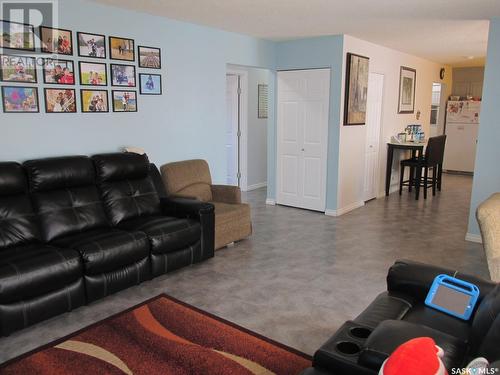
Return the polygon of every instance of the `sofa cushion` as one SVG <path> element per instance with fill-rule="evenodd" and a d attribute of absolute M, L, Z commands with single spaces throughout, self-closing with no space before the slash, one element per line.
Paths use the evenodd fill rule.
<path fill-rule="evenodd" d="M 58 246 L 62 246 L 75 249 L 80 253 L 83 260 L 84 272 L 87 275 L 95 275 L 116 270 L 145 258 L 149 257 L 149 245 L 148 240 L 145 234 L 141 232 L 129 232 L 111 228 L 105 228 L 76 234 L 58 239 L 53 243 Z"/>
<path fill-rule="evenodd" d="M 27 193 L 27 180 L 23 169 L 19 164 L 12 162 L 0 163 L 0 249 L 32 242 L 39 238 L 39 232 L 36 217 L 33 211 L 30 199 Z"/>
<path fill-rule="evenodd" d="M 95 155 L 93 158 L 97 169 L 100 193 L 105 205 L 106 211 L 111 222 L 116 225 L 123 221 L 139 217 L 160 214 L 161 210 L 159 195 L 149 174 L 149 163 L 146 155 L 141 155 L 129 153 L 111 154 Z"/>
<path fill-rule="evenodd" d="M 412 307 L 413 301 L 406 296 L 400 295 L 396 293 L 391 293 L 383 292 L 377 296 L 365 310 L 354 319 L 354 321 L 360 324 L 374 329 L 379 324 L 385 320 L 392 319 L 403 319 Z"/>
<path fill-rule="evenodd" d="M 210 186 L 212 185 L 212 181 L 208 164 L 205 160 L 197 159 L 169 163 L 164 165 L 160 168 L 164 184 L 168 195 L 179 194 L 187 195 L 188 188 L 192 185 L 205 185 L 209 189 L 205 193 L 210 194 L 209 196 L 205 197 L 205 201 L 212 200 L 211 195 Z"/>
<path fill-rule="evenodd" d="M 32 298 L 61 288 L 77 280 L 82 277 L 82 266 L 80 257 L 77 251 L 69 249 L 40 244 L 33 244 L 24 246 L 14 247 L 4 250 L 0 254 L 0 304 L 5 304 Z"/>
<path fill-rule="evenodd" d="M 29 181 L 34 207 L 40 218 L 44 241 L 51 241 L 57 238 L 101 227 L 109 227 L 109 223 L 104 211 L 95 182 L 94 166 L 88 157 L 67 157 L 44 159 L 29 161 L 24 164 L 28 173 Z"/>
<path fill-rule="evenodd" d="M 181 219 L 172 217 L 154 216 L 138 218 L 120 223 L 120 228 L 130 230 L 134 230 L 144 232 L 148 237 L 150 241 L 152 253 L 161 254 L 173 252 L 187 247 L 199 241 L 201 233 L 201 228 L 199 222 L 188 219 Z"/>

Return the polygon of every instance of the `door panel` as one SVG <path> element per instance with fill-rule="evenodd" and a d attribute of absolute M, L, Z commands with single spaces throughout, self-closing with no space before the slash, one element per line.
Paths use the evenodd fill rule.
<path fill-rule="evenodd" d="M 371 199 L 376 198 L 377 194 L 379 177 L 379 153 L 380 137 L 382 114 L 384 79 L 383 75 L 375 73 L 370 73 L 369 77 L 367 102 L 366 125 L 365 167 L 364 190 L 364 200 L 367 201 Z"/>
<path fill-rule="evenodd" d="M 226 75 L 226 146 L 226 157 L 227 169 L 226 182 L 230 185 L 239 185 L 237 174 L 238 174 L 238 128 L 239 112 L 238 108 L 239 104 L 239 97 L 238 93 L 239 83 L 239 77 L 235 75 Z"/>
<path fill-rule="evenodd" d="M 315 70 L 278 72 L 278 167 L 277 190 L 277 202 L 281 204 L 321 211 L 325 211 L 326 199 L 326 173 L 330 77 L 330 69 L 319 69 Z"/>

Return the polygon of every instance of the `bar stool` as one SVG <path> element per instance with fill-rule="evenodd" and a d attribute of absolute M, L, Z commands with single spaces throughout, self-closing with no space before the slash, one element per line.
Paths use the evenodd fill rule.
<path fill-rule="evenodd" d="M 420 187 L 424 187 L 424 199 L 427 199 L 427 189 L 432 187 L 433 197 L 436 193 L 436 188 L 441 189 L 441 182 L 442 174 L 441 170 L 443 162 L 445 145 L 446 139 L 446 135 L 437 136 L 429 138 L 424 157 L 413 158 L 400 161 L 401 163 L 399 194 L 402 195 L 403 186 L 409 186 L 409 192 L 411 192 L 413 185 L 416 190 L 415 196 L 417 201 L 419 198 Z M 409 167 L 410 171 L 409 180 L 404 180 L 405 167 Z M 432 169 L 432 177 L 429 177 L 429 170 Z M 423 179 L 422 176 L 422 170 L 423 172 Z"/>

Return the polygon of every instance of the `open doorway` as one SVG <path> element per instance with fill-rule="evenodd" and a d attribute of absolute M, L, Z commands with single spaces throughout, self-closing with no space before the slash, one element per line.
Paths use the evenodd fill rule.
<path fill-rule="evenodd" d="M 262 87 L 267 88 L 271 81 L 271 71 L 264 69 L 234 65 L 228 65 L 226 71 L 226 128 L 225 139 L 226 161 L 226 184 L 239 186 L 242 191 L 246 191 L 267 187 L 267 140 L 268 116 L 262 113 L 262 102 L 259 105 L 259 97 L 262 101 Z"/>
<path fill-rule="evenodd" d="M 441 83 L 432 83 L 432 98 L 430 114 L 430 137 L 438 136 L 439 135 L 444 134 L 445 110 L 446 102 L 446 95 L 444 95 L 445 89 L 445 84 Z"/>

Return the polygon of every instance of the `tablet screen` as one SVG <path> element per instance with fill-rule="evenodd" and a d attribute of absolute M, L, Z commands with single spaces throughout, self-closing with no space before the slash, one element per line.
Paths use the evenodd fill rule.
<path fill-rule="evenodd" d="M 432 301 L 433 304 L 440 306 L 448 310 L 456 313 L 460 315 L 464 314 L 467 307 L 471 298 L 471 296 L 441 284 L 437 289 L 434 297 Z"/>

